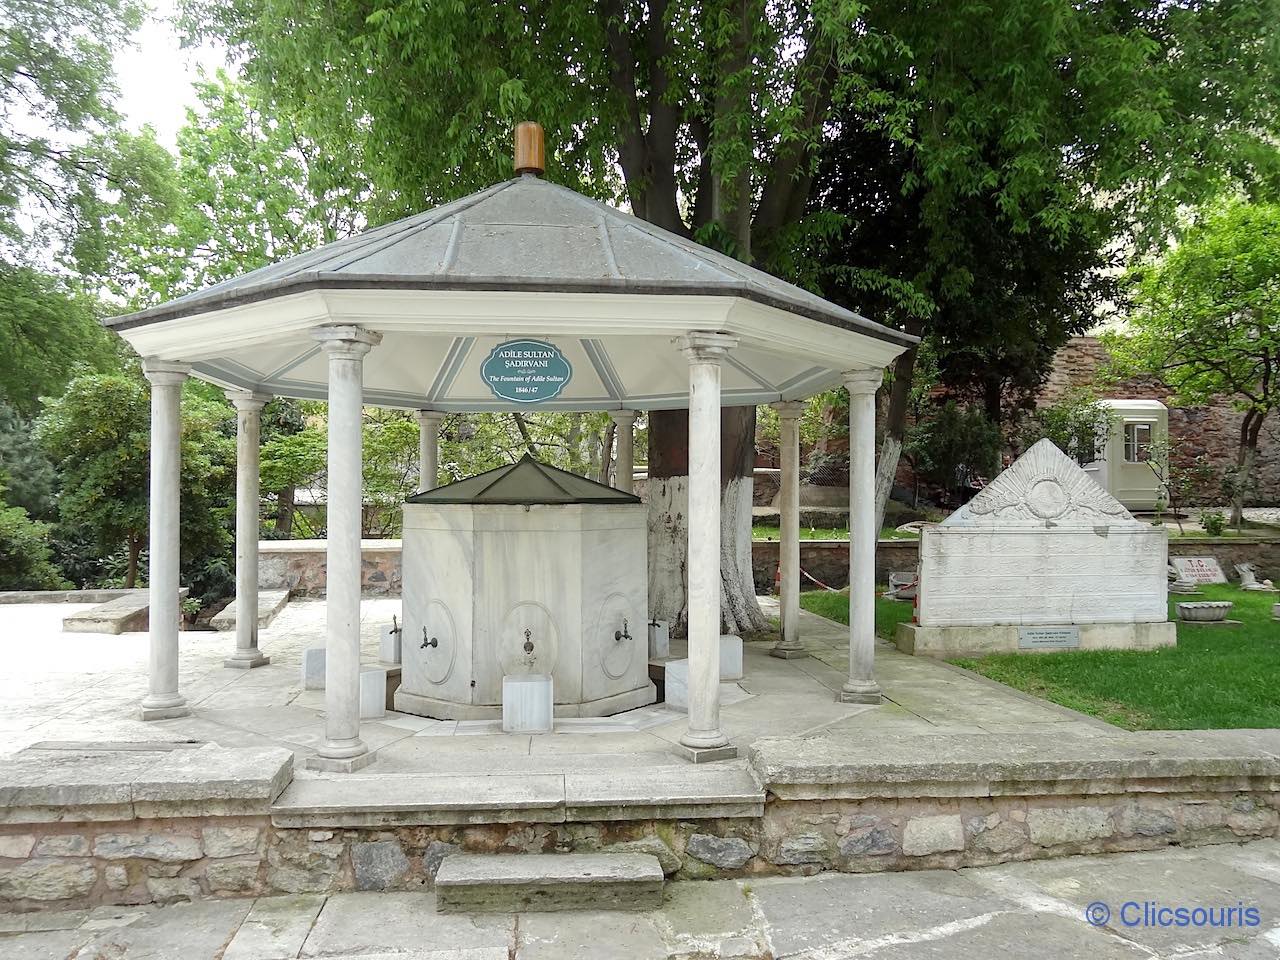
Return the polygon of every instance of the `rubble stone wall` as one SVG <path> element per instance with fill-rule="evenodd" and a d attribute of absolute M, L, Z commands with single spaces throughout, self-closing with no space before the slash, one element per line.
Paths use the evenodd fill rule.
<path fill-rule="evenodd" d="M 268 817 L 199 817 L 117 822 L 56 822 L 0 827 L 0 910 L 13 911 L 106 904 L 160 903 L 201 898 L 372 890 L 411 890 L 429 887 L 443 858 L 457 850 L 482 853 L 643 852 L 657 856 L 667 876 L 683 879 L 810 874 L 825 870 L 867 872 L 957 868 L 1017 860 L 1250 840 L 1278 835 L 1280 793 L 1243 786 L 1237 791 L 1199 790 L 1077 796 L 937 797 L 849 800 L 768 800 L 763 818 L 738 818 L 305 829 L 273 827 Z"/>

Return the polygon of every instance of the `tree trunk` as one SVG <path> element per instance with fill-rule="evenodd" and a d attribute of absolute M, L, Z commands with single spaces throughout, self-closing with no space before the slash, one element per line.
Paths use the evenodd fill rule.
<path fill-rule="evenodd" d="M 883 529 L 887 504 L 896 475 L 904 439 L 917 349 L 911 348 L 899 356 L 895 362 L 893 378 L 886 418 L 886 425 L 877 465 L 875 493 L 876 499 L 875 503 L 877 530 Z M 918 481 L 916 488 L 918 498 Z"/>
<path fill-rule="evenodd" d="M 1237 467 L 1232 493 L 1232 509 L 1230 523 L 1240 531 L 1243 527 L 1243 507 L 1256 459 L 1258 438 L 1266 415 L 1250 409 L 1245 414 L 1241 424 L 1240 444 L 1237 456 Z"/>
<path fill-rule="evenodd" d="M 610 481 L 610 475 L 613 462 L 613 452 L 617 423 L 611 419 L 605 429 L 601 449 L 599 476 L 599 482 L 608 485 Z"/>
<path fill-rule="evenodd" d="M 649 604 L 651 617 L 669 621 L 674 636 L 687 635 L 688 414 L 684 410 L 652 411 L 649 415 L 648 476 L 647 495 L 649 515 Z M 767 629 L 767 621 L 756 600 L 751 560 L 751 517 L 754 457 L 755 407 L 735 407 L 722 410 L 721 477 L 722 481 L 721 520 L 721 628 L 733 634 Z"/>
<path fill-rule="evenodd" d="M 142 541 L 140 536 L 135 535 L 128 538 L 127 545 L 128 555 L 125 582 L 125 589 L 134 589 L 136 585 Z"/>
<path fill-rule="evenodd" d="M 277 492 L 277 514 L 275 527 L 277 536 L 286 539 L 291 539 L 295 512 L 296 487 L 288 487 Z"/>

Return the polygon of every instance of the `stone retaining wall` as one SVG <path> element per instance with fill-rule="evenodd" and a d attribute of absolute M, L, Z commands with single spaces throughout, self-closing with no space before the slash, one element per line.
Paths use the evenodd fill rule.
<path fill-rule="evenodd" d="M 756 741 L 746 762 L 704 769 L 676 767 L 684 784 L 663 801 L 661 777 L 641 800 L 610 799 L 618 778 L 600 777 L 593 807 L 524 808 L 528 796 L 497 806 L 500 790 L 488 783 L 488 808 L 475 804 L 482 782 L 453 803 L 424 802 L 419 791 L 398 808 L 384 789 L 377 804 L 341 803 L 361 781 L 335 782 L 331 800 L 311 814 L 279 794 L 289 776 L 286 750 L 185 749 L 149 765 L 134 757 L 98 762 L 104 777 L 90 783 L 91 763 L 22 754 L 0 778 L 0 910 L 176 901 L 201 897 L 368 890 L 410 890 L 429 886 L 442 859 L 454 851 L 520 853 L 625 851 L 655 854 L 667 875 L 684 879 L 761 875 L 944 869 L 1029 859 L 1252 840 L 1280 835 L 1280 731 L 1214 731 L 1048 739 L 1031 735 Z M 746 775 L 756 805 L 744 804 L 697 784 L 733 771 Z"/>
<path fill-rule="evenodd" d="M 955 868 L 1051 857 L 1243 841 L 1278 835 L 1280 796 L 1268 790 L 1081 796 L 768 801 L 763 818 L 739 818 L 309 829 L 274 828 L 267 818 L 200 818 L 57 825 L 0 833 L 0 909 L 21 911 L 49 907 L 166 902 L 204 897 L 429 888 L 442 859 L 457 850 L 479 853 L 640 852 L 656 854 L 667 876 L 682 879 L 809 874 L 827 870 L 870 872 Z"/>

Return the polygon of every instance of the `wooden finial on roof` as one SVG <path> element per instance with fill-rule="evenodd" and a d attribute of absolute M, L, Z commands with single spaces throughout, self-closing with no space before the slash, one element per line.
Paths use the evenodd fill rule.
<path fill-rule="evenodd" d="M 537 122 L 526 121 L 518 123 L 515 129 L 514 166 L 516 174 L 531 173 L 535 175 L 543 174 L 545 167 L 545 157 L 544 134 L 542 127 Z"/>

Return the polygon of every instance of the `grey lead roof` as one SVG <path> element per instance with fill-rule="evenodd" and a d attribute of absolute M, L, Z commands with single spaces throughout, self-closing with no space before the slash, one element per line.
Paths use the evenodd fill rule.
<path fill-rule="evenodd" d="M 637 504 L 641 502 L 636 496 L 541 462 L 526 453 L 518 462 L 408 497 L 406 503 L 489 504 L 554 504 L 617 503 Z"/>
<path fill-rule="evenodd" d="M 108 326 L 124 329 L 315 289 L 519 290 L 537 292 L 738 296 L 904 346 L 916 343 L 916 338 L 876 323 L 773 276 L 568 189 L 528 174 L 496 185 L 438 208 L 329 244 L 148 309 L 108 321 Z"/>

